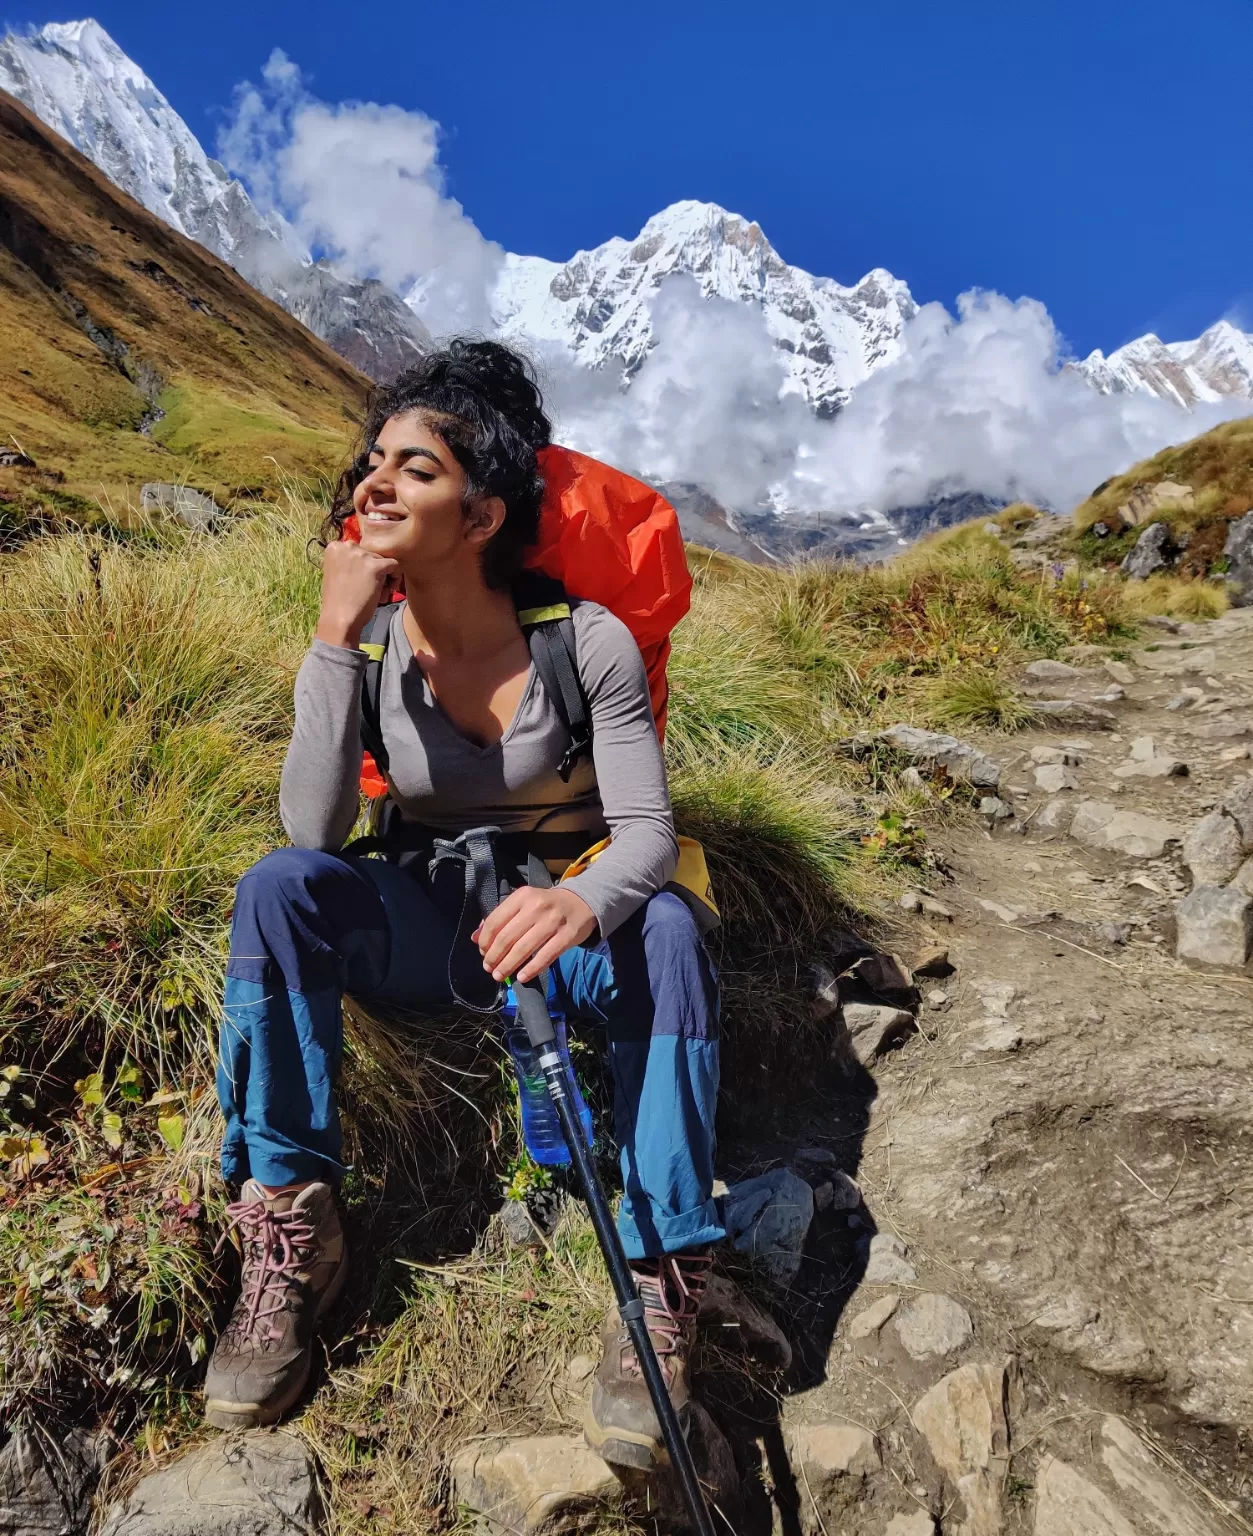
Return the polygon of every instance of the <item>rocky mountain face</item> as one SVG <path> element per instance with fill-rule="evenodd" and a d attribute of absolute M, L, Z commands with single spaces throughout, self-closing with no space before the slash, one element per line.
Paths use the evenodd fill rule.
<path fill-rule="evenodd" d="M 1145 391 L 1188 408 L 1198 403 L 1233 398 L 1253 400 L 1253 337 L 1224 320 L 1209 328 L 1198 340 L 1164 344 L 1154 333 L 1138 338 L 1106 356 L 1098 349 L 1074 366 L 1103 394 Z"/>
<path fill-rule="evenodd" d="M 229 263 L 252 285 L 278 302 L 365 373 L 379 380 L 391 377 L 429 345 L 429 333 L 399 297 L 378 283 L 347 280 L 322 263 L 315 264 L 290 227 L 278 216 L 261 214 L 242 185 L 210 157 L 154 84 L 95 21 L 51 23 L 25 37 L 11 33 L 0 40 L 0 89 L 6 90 L 99 167 L 119 187 L 160 218 Z"/>
<path fill-rule="evenodd" d="M 902 327 L 918 310 L 905 284 L 883 269 L 875 269 L 850 288 L 786 264 L 757 225 L 714 204 L 684 200 L 652 216 L 634 240 L 614 238 L 561 264 L 536 257 L 508 256 L 496 290 L 492 312 L 502 336 L 562 344 L 581 363 L 595 367 L 619 361 L 630 379 L 641 367 L 653 343 L 651 301 L 666 278 L 680 274 L 696 278 L 702 297 L 755 306 L 764 314 L 769 333 L 784 359 L 789 383 L 820 415 L 833 415 L 871 371 L 899 355 Z"/>

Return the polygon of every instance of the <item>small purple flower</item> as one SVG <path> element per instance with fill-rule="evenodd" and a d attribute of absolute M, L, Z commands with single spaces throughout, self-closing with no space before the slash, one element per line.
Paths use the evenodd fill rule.
<path fill-rule="evenodd" d="M 1064 578 L 1064 566 L 1061 562 L 1055 561 L 1051 563 L 1050 570 L 1055 580 L 1059 582 Z"/>

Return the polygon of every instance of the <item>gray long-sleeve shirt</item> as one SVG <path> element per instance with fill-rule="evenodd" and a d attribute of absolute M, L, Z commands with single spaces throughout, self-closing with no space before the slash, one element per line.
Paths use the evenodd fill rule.
<path fill-rule="evenodd" d="M 391 795 L 404 816 L 454 836 L 474 826 L 495 825 L 506 831 L 586 831 L 589 846 L 609 833 L 613 844 L 594 865 L 568 882 L 595 913 L 602 936 L 607 936 L 671 878 L 678 857 L 664 766 L 652 716 L 645 670 L 635 641 L 622 622 L 596 603 L 572 604 L 580 675 L 589 700 L 594 728 L 593 763 L 582 758 L 565 784 L 556 771 L 570 739 L 533 666 L 515 715 L 499 742 L 480 748 L 462 734 L 437 702 L 412 651 L 397 604 L 380 681 L 380 726 L 388 751 Z M 279 808 L 283 824 L 294 845 L 336 852 L 346 842 L 358 815 L 362 756 L 360 699 L 366 654 L 315 639 L 299 670 L 295 690 L 295 726 L 282 773 Z"/>

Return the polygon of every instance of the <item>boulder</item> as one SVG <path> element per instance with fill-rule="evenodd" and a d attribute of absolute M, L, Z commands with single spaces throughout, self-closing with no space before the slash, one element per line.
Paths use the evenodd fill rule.
<path fill-rule="evenodd" d="M 172 483 L 153 482 L 142 486 L 140 502 L 142 511 L 160 511 L 194 531 L 206 532 L 218 529 L 229 517 L 209 496 L 191 487 Z"/>
<path fill-rule="evenodd" d="M 1008 1468 L 1008 1427 L 1006 1407 L 1008 1392 L 1008 1362 L 999 1365 L 969 1364 L 949 1373 L 914 1405 L 912 1420 L 926 1441 L 936 1463 L 948 1477 L 965 1505 L 965 1523 L 959 1527 L 964 1536 L 998 1536 L 1003 1528 L 1000 1493 Z"/>
<path fill-rule="evenodd" d="M 934 1293 L 923 1293 L 912 1298 L 898 1314 L 895 1327 L 902 1344 L 910 1356 L 917 1360 L 950 1354 L 963 1347 L 973 1339 L 973 1327 L 970 1315 L 962 1305 L 946 1295 Z"/>
<path fill-rule="evenodd" d="M 35 1430 L 22 1429 L 15 1432 L 0 1451 L 0 1533 L 4 1536 L 87 1536 L 93 1491 L 104 1462 L 104 1444 L 79 1428 L 57 1434 L 55 1438 Z"/>
<path fill-rule="evenodd" d="M 792 1360 L 792 1350 L 789 1340 L 771 1316 L 748 1297 L 727 1277 L 715 1274 L 710 1276 L 700 1307 L 700 1322 L 717 1330 L 719 1345 L 738 1344 L 747 1354 L 769 1367 L 780 1370 L 787 1370 Z"/>
<path fill-rule="evenodd" d="M 947 734 L 928 731 L 904 724 L 898 724 L 878 733 L 877 738 L 916 763 L 945 768 L 952 778 L 966 781 L 976 787 L 994 789 L 998 788 L 1001 772 L 1000 765 L 967 743 Z"/>
<path fill-rule="evenodd" d="M 260 1430 L 218 1437 L 171 1464 L 142 1478 L 122 1504 L 105 1515 L 100 1536 L 309 1536 L 326 1528 L 326 1514 L 313 1457 L 299 1434 L 291 1430 Z"/>
<path fill-rule="evenodd" d="M 1239 826 L 1235 819 L 1220 808 L 1207 814 L 1189 830 L 1183 842 L 1183 859 L 1192 874 L 1194 886 L 1223 886 L 1235 876 L 1243 860 L 1243 842 Z"/>
<path fill-rule="evenodd" d="M 862 1065 L 869 1065 L 882 1053 L 891 1048 L 917 1030 L 915 1015 L 910 1011 L 885 1005 L 856 1002 L 848 1002 L 843 1005 L 842 1014 L 854 1055 Z"/>
<path fill-rule="evenodd" d="M 1176 911 L 1177 957 L 1216 966 L 1240 968 L 1247 962 L 1253 949 L 1253 899 L 1234 887 L 1197 886 L 1179 905 Z"/>
<path fill-rule="evenodd" d="M 621 1503 L 622 1485 L 603 1460 L 588 1448 L 582 1436 L 553 1434 L 504 1438 L 476 1442 L 455 1453 L 449 1471 L 456 1503 L 472 1513 L 479 1528 L 516 1536 L 557 1536 L 586 1530 L 598 1516 Z"/>
<path fill-rule="evenodd" d="M 1034 778 L 1037 787 L 1047 794 L 1054 795 L 1064 791 L 1078 790 L 1079 786 L 1079 779 L 1072 769 L 1060 763 L 1051 763 L 1035 767 Z"/>
<path fill-rule="evenodd" d="M 1045 1456 L 1036 1475 L 1036 1502 L 1033 1536 L 1142 1536 L 1102 1491 L 1068 1464 L 1055 1457 Z"/>
<path fill-rule="evenodd" d="M 1230 883 L 1230 887 L 1253 899 L 1253 854 L 1242 862 L 1242 864 Z"/>
<path fill-rule="evenodd" d="M 1241 606 L 1253 604 L 1253 511 L 1230 523 L 1224 551 L 1228 564 L 1227 579 L 1234 586 L 1236 603 Z"/>
<path fill-rule="evenodd" d="M 1146 527 L 1139 536 L 1135 545 L 1122 562 L 1121 569 L 1127 576 L 1137 579 L 1146 579 L 1158 571 L 1166 568 L 1171 564 L 1175 548 L 1169 525 L 1164 522 L 1155 522 Z"/>
<path fill-rule="evenodd" d="M 881 1298 L 859 1312 L 851 1320 L 848 1327 L 848 1338 L 858 1340 L 877 1336 L 882 1327 L 888 1322 L 899 1307 L 900 1299 L 898 1295 L 891 1294 Z"/>
<path fill-rule="evenodd" d="M 1120 810 L 1111 804 L 1085 799 L 1076 808 L 1070 827 L 1070 836 L 1085 846 L 1098 850 L 1117 852 L 1133 858 L 1148 859 L 1160 858 L 1169 843 L 1181 841 L 1183 835 L 1180 829 L 1169 823 L 1137 812 Z"/>
<path fill-rule="evenodd" d="M 1194 508 L 1194 492 L 1191 486 L 1166 480 L 1153 485 L 1140 484 L 1135 487 L 1126 502 L 1119 506 L 1117 513 L 1125 525 L 1133 527 L 1146 523 L 1154 514 L 1166 507 L 1177 507 L 1187 511 Z"/>
<path fill-rule="evenodd" d="M 1145 1444 L 1122 1419 L 1109 1415 L 1102 1421 L 1102 1463 L 1135 1511 L 1137 1526 L 1161 1536 L 1213 1536 L 1215 1525 L 1213 1513 L 1201 1507 L 1168 1477 Z"/>
<path fill-rule="evenodd" d="M 1247 853 L 1253 851 L 1253 774 L 1240 781 L 1225 795 L 1220 806 L 1237 824 L 1240 830 L 1243 850 Z"/>
<path fill-rule="evenodd" d="M 906 1257 L 906 1245 L 893 1234 L 881 1232 L 858 1240 L 858 1248 L 865 1258 L 865 1268 L 861 1279 L 866 1284 L 913 1284 L 917 1278 L 916 1270 Z"/>
<path fill-rule="evenodd" d="M 762 1175 L 731 1185 L 723 1199 L 724 1221 L 734 1249 L 760 1260 L 776 1284 L 787 1286 L 795 1279 L 801 1265 L 803 1248 L 814 1213 L 813 1193 L 809 1184 L 787 1169 L 777 1169 Z"/>
<path fill-rule="evenodd" d="M 1072 680 L 1083 675 L 1080 669 L 1061 661 L 1045 658 L 1031 662 L 1024 670 L 1025 679 L 1035 683 L 1041 683 Z"/>

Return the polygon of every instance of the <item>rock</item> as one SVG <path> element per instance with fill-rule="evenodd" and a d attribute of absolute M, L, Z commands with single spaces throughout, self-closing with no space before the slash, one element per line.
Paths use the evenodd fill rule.
<path fill-rule="evenodd" d="M 1251 856 L 1242 863 L 1240 868 L 1230 882 L 1230 888 L 1250 897 L 1253 897 L 1253 856 Z"/>
<path fill-rule="evenodd" d="M 954 974 L 955 968 L 950 961 L 947 948 L 940 946 L 933 946 L 921 952 L 912 968 L 914 977 L 942 979 Z"/>
<path fill-rule="evenodd" d="M 718 1329 L 718 1342 L 723 1348 L 732 1343 L 738 1344 L 747 1354 L 773 1369 L 786 1370 L 792 1363 L 792 1349 L 788 1339 L 774 1319 L 728 1278 L 714 1273 L 709 1280 L 700 1306 L 700 1319 L 703 1326 Z"/>
<path fill-rule="evenodd" d="M 1129 939 L 1131 930 L 1129 925 L 1125 923 L 1106 922 L 1100 925 L 1098 929 L 1099 936 L 1109 943 L 1118 946 L 1125 945 Z"/>
<path fill-rule="evenodd" d="M 946 734 L 927 731 L 904 724 L 898 724 L 878 733 L 876 738 L 917 762 L 945 768 L 953 778 L 967 781 L 976 787 L 994 789 L 998 786 L 1001 772 L 1000 765 L 968 744 Z"/>
<path fill-rule="evenodd" d="M 53 1436 L 23 1428 L 14 1432 L 0 1452 L 0 1532 L 5 1536 L 87 1536 L 93 1491 L 105 1460 L 105 1442 L 78 1428 Z"/>
<path fill-rule="evenodd" d="M 1157 755 L 1154 737 L 1143 735 L 1133 739 L 1129 752 L 1130 758 L 1136 761 L 1150 761 Z"/>
<path fill-rule="evenodd" d="M 1173 650 L 1164 646 L 1159 650 L 1145 651 L 1140 658 L 1141 662 L 1161 674 L 1169 676 L 1193 673 L 1208 673 L 1213 671 L 1216 663 L 1216 652 L 1211 648 Z M 1181 646 L 1187 642 L 1176 642 Z"/>
<path fill-rule="evenodd" d="M 1091 531 L 1096 538 L 1103 539 L 1109 537 L 1112 531 L 1110 525 L 1103 520 L 1099 520 L 1091 526 Z"/>
<path fill-rule="evenodd" d="M 1061 746 L 1039 745 L 1031 749 L 1030 756 L 1032 762 L 1039 765 L 1053 765 L 1078 766 L 1082 760 L 1073 750 Z"/>
<path fill-rule="evenodd" d="M 1006 1365 L 974 1364 L 963 1366 L 945 1376 L 913 1406 L 912 1420 L 926 1441 L 934 1460 L 954 1485 L 965 1506 L 965 1523 L 959 1528 L 965 1536 L 998 1536 L 1002 1529 L 1000 1490 L 1008 1469 L 1008 1428 L 1006 1410 L 1009 1378 Z"/>
<path fill-rule="evenodd" d="M 1109 685 L 1105 690 L 1096 696 L 1095 702 L 1099 704 L 1117 703 L 1126 700 L 1126 689 L 1118 685 Z"/>
<path fill-rule="evenodd" d="M 208 496 L 188 486 L 169 483 L 153 482 L 142 486 L 140 501 L 142 511 L 161 511 L 194 531 L 206 532 L 218 530 L 228 519 L 228 514 Z"/>
<path fill-rule="evenodd" d="M 1013 810 L 1007 803 L 998 797 L 992 796 L 985 796 L 980 799 L 978 809 L 980 815 L 994 821 L 1006 820 L 1012 818 Z"/>
<path fill-rule="evenodd" d="M 1036 1479 L 1036 1503 L 1033 1536 L 1143 1536 L 1126 1519 L 1103 1492 L 1068 1464 L 1055 1457 L 1047 1456 L 1041 1462 Z"/>
<path fill-rule="evenodd" d="M 936 988 L 927 992 L 925 996 L 926 1006 L 932 1011 L 943 1011 L 949 1006 L 950 1000 L 948 993 L 942 989 Z"/>
<path fill-rule="evenodd" d="M 732 1185 L 723 1199 L 724 1221 L 734 1248 L 761 1261 L 771 1278 L 778 1285 L 787 1286 L 795 1279 L 802 1261 L 802 1252 L 814 1212 L 813 1194 L 809 1184 L 787 1169 L 776 1170 Z"/>
<path fill-rule="evenodd" d="M 1240 968 L 1248 961 L 1253 944 L 1253 899 L 1234 887 L 1221 888 L 1199 885 L 1176 908 L 1177 942 L 1177 957 L 1216 966 Z"/>
<path fill-rule="evenodd" d="M 1170 565 L 1175 548 L 1169 525 L 1163 522 L 1149 524 L 1139 536 L 1135 545 L 1122 562 L 1121 569 L 1128 576 L 1135 579 L 1145 579 Z"/>
<path fill-rule="evenodd" d="M 845 977 L 861 983 L 872 992 L 891 1001 L 902 1001 L 914 997 L 914 989 L 912 977 L 908 969 L 897 955 L 880 952 L 876 952 L 861 957 L 844 973 Z"/>
<path fill-rule="evenodd" d="M 903 769 L 899 776 L 902 786 L 914 792 L 927 793 L 927 785 L 917 767 L 910 766 Z"/>
<path fill-rule="evenodd" d="M 1181 830 L 1169 823 L 1137 812 L 1120 810 L 1109 804 L 1086 799 L 1077 806 L 1070 828 L 1070 836 L 1085 846 L 1095 849 L 1117 852 L 1133 858 L 1153 859 L 1162 857 L 1168 844 L 1182 840 Z"/>
<path fill-rule="evenodd" d="M 1146 760 L 1133 760 L 1115 767 L 1114 774 L 1120 778 L 1138 777 L 1153 778 L 1186 777 L 1189 773 L 1188 765 L 1184 761 L 1162 756 Z"/>
<path fill-rule="evenodd" d="M 981 1054 L 1003 1054 L 1017 1050 L 1022 1044 L 1023 1036 L 1020 1028 L 1004 1020 L 990 1018 L 976 1022 L 969 1043 L 969 1050 Z"/>
<path fill-rule="evenodd" d="M 980 899 L 978 905 L 993 916 L 1003 923 L 1010 924 L 1017 922 L 1021 915 L 1016 909 L 988 899 Z"/>
<path fill-rule="evenodd" d="M 1244 721 L 1224 720 L 1206 725 L 1191 727 L 1189 734 L 1198 739 L 1205 740 L 1231 740 L 1246 737 L 1253 733 L 1253 726 Z"/>
<path fill-rule="evenodd" d="M 913 1012 L 885 1005 L 848 1002 L 843 1005 L 843 1017 L 855 1056 L 863 1065 L 867 1065 L 883 1052 L 898 1044 L 916 1030 L 916 1020 Z"/>
<path fill-rule="evenodd" d="M 899 904 L 903 910 L 913 913 L 921 912 L 922 906 L 922 897 L 920 893 L 914 890 L 909 890 L 900 895 Z"/>
<path fill-rule="evenodd" d="M 1024 677 L 1032 682 L 1050 682 L 1074 679 L 1083 675 L 1079 669 L 1064 662 L 1051 659 L 1040 659 L 1030 663 L 1024 670 Z"/>
<path fill-rule="evenodd" d="M 987 1013 L 998 1018 L 1005 1018 L 1018 995 L 1015 985 L 1009 982 L 989 979 L 979 979 L 974 984 L 974 989 Z"/>
<path fill-rule="evenodd" d="M 1220 807 L 1206 815 L 1189 830 L 1183 841 L 1183 859 L 1192 874 L 1194 886 L 1223 886 L 1239 871 L 1243 858 L 1243 842 L 1239 824 Z"/>
<path fill-rule="evenodd" d="M 1214 1536 L 1215 1522 L 1212 1512 L 1201 1507 L 1168 1477 L 1147 1447 L 1124 1421 L 1111 1415 L 1104 1419 L 1101 1430 L 1103 1463 L 1120 1489 L 1136 1507 L 1137 1524 L 1166 1536 Z"/>
<path fill-rule="evenodd" d="M 603 1460 L 589 1449 L 581 1435 L 551 1435 L 507 1437 L 476 1442 L 456 1452 L 449 1468 L 455 1503 L 473 1513 L 480 1528 L 516 1536 L 559 1536 L 587 1529 L 597 1515 L 621 1503 L 622 1485 Z"/>
<path fill-rule="evenodd" d="M 565 1382 L 568 1389 L 573 1395 L 580 1396 L 588 1389 L 597 1365 L 596 1359 L 591 1355 L 579 1353 L 572 1357 L 568 1362 L 565 1369 Z"/>
<path fill-rule="evenodd" d="M 1125 687 L 1133 685 L 1137 676 L 1129 665 L 1121 661 L 1110 659 L 1104 662 L 1104 669 L 1113 682 Z"/>
<path fill-rule="evenodd" d="M 1226 763 L 1247 759 L 1253 754 L 1248 746 L 1239 746 L 1225 749 L 1219 753 L 1219 762 Z"/>
<path fill-rule="evenodd" d="M 906 1257 L 907 1250 L 903 1242 L 891 1233 L 877 1233 L 868 1238 L 859 1239 L 859 1247 L 866 1253 L 866 1265 L 861 1281 L 870 1284 L 913 1284 L 917 1278 L 916 1270 Z"/>
<path fill-rule="evenodd" d="M 876 1336 L 881 1329 L 891 1318 L 900 1304 L 900 1297 L 896 1295 L 886 1295 L 860 1311 L 850 1322 L 848 1329 L 848 1338 L 858 1340 Z"/>
<path fill-rule="evenodd" d="M 1253 852 L 1253 776 L 1249 776 L 1237 783 L 1224 797 L 1220 806 L 1237 824 L 1241 833 L 1243 847 L 1245 852 Z"/>
<path fill-rule="evenodd" d="M 217 1437 L 169 1465 L 143 1477 L 121 1505 L 106 1514 L 100 1536 L 308 1536 L 325 1528 L 326 1515 L 314 1460 L 300 1435 L 291 1429 L 254 1431 Z"/>
<path fill-rule="evenodd" d="M 832 1192 L 829 1207 L 835 1211 L 855 1211 L 861 1206 L 863 1197 L 860 1187 L 844 1170 L 834 1169 L 830 1175 L 830 1185 Z"/>
<path fill-rule="evenodd" d="M 1033 713 L 1050 719 L 1060 724 L 1076 726 L 1085 729 L 1113 730 L 1117 722 L 1113 713 L 1094 704 L 1072 699 L 1057 700 L 1038 700 L 1032 703 Z"/>
<path fill-rule="evenodd" d="M 1187 511 L 1194 508 L 1194 495 L 1192 486 L 1163 480 L 1155 485 L 1138 484 L 1133 490 L 1128 500 L 1116 509 L 1125 526 L 1138 526 L 1146 522 L 1158 511 L 1167 507 L 1177 507 Z"/>
<path fill-rule="evenodd" d="M 1035 785 L 1046 794 L 1053 795 L 1065 791 L 1075 790 L 1079 789 L 1079 779 L 1072 769 L 1060 763 L 1052 763 L 1036 767 L 1034 773 Z"/>
<path fill-rule="evenodd" d="M 1223 552 L 1228 562 L 1227 579 L 1235 588 L 1237 605 L 1253 605 L 1253 511 L 1231 522 Z"/>
<path fill-rule="evenodd" d="M 818 1019 L 828 1017 L 838 1009 L 840 998 L 838 978 L 824 965 L 820 963 L 813 966 L 811 972 L 814 982 L 813 1014 Z"/>
<path fill-rule="evenodd" d="M 935 1536 L 936 1528 L 935 1520 L 929 1515 L 919 1509 L 908 1513 L 898 1513 L 892 1517 L 885 1529 L 884 1536 Z"/>
<path fill-rule="evenodd" d="M 1052 799 L 1045 804 L 1034 817 L 1032 824 L 1040 830 L 1066 833 L 1069 829 L 1075 813 L 1075 804 L 1059 799 Z"/>
<path fill-rule="evenodd" d="M 539 1248 L 543 1247 L 543 1238 L 524 1201 L 509 1199 L 503 1203 L 499 1213 L 500 1226 L 510 1243 L 516 1247 Z"/>
<path fill-rule="evenodd" d="M 861 1427 L 830 1423 L 811 1425 L 788 1425 L 784 1432 L 791 1462 L 798 1471 L 803 1467 L 816 1501 L 829 1490 L 827 1485 L 836 1477 L 864 1478 L 881 1470 L 882 1465 L 873 1434 Z M 805 1480 L 797 1478 L 803 1487 Z"/>
<path fill-rule="evenodd" d="M 918 1360 L 947 1355 L 963 1347 L 973 1339 L 973 1327 L 970 1315 L 962 1305 L 946 1295 L 935 1293 L 924 1293 L 911 1298 L 896 1318 L 896 1329 L 901 1342 L 911 1357 Z"/>
<path fill-rule="evenodd" d="M 953 921 L 953 912 L 946 906 L 931 896 L 924 895 L 922 901 L 922 911 L 924 915 L 947 921 Z"/>

